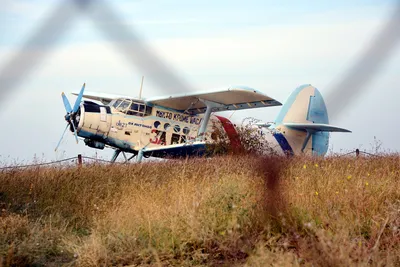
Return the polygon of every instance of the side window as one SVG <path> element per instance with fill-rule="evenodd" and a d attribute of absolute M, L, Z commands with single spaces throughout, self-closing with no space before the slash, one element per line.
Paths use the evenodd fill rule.
<path fill-rule="evenodd" d="M 165 131 L 168 131 L 171 125 L 169 123 L 165 123 L 164 126 Z"/>
<path fill-rule="evenodd" d="M 151 107 L 146 107 L 146 105 L 141 103 L 133 102 L 128 112 L 129 115 L 139 116 L 143 116 L 150 115 L 151 113 Z M 147 112 L 148 109 L 150 111 L 148 115 L 146 112 Z"/>
<path fill-rule="evenodd" d="M 146 106 L 145 115 L 148 116 L 152 114 L 152 107 L 148 106 Z"/>
<path fill-rule="evenodd" d="M 127 111 L 128 115 L 139 116 L 143 116 L 142 105 L 143 107 L 143 105 L 139 103 L 133 102 L 131 106 L 130 107 L 129 111 L 128 112 Z"/>

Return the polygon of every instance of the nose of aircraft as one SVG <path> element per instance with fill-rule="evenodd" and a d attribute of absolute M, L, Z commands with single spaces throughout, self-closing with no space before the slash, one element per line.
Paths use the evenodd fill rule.
<path fill-rule="evenodd" d="M 80 105 L 83 95 L 85 87 L 85 83 L 84 83 L 78 96 L 74 104 L 73 109 L 71 106 L 68 99 L 67 98 L 63 92 L 62 94 L 62 98 L 64 105 L 65 109 L 67 113 L 64 117 L 67 122 L 67 125 L 55 149 L 55 151 L 57 150 L 59 146 L 68 127 L 69 126 L 71 131 L 74 133 L 77 144 L 78 142 L 78 138 L 76 128 L 79 122 L 79 119 L 77 122 L 77 117 L 80 118 Z"/>

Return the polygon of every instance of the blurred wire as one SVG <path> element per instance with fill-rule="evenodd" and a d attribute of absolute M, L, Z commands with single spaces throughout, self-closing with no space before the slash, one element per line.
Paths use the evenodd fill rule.
<path fill-rule="evenodd" d="M 394 7 L 394 12 L 383 27 L 368 45 L 365 51 L 339 82 L 335 83 L 333 87 L 329 90 L 330 94 L 326 98 L 329 109 L 330 117 L 335 118 L 339 117 L 342 112 L 347 108 L 350 103 L 354 101 L 358 94 L 360 94 L 365 87 L 378 73 L 395 49 L 400 39 L 400 1 L 397 1 Z"/>
<path fill-rule="evenodd" d="M 0 70 L 0 101 L 6 100 L 7 94 L 18 87 L 34 69 L 37 65 L 41 63 L 56 43 L 64 34 L 71 24 L 72 18 L 75 16 L 76 12 L 72 6 L 66 2 L 61 2 L 54 10 L 49 17 L 43 20 L 36 30 L 26 41 L 19 50 Z"/>
<path fill-rule="evenodd" d="M 122 53 L 125 59 L 139 70 L 155 84 L 167 94 L 173 92 L 192 92 L 196 90 L 194 86 L 190 84 L 170 66 L 165 61 L 161 60 L 151 48 L 136 34 L 132 25 L 129 26 L 122 21 L 112 7 L 102 0 L 98 0 L 91 8 L 91 17 L 95 23 L 96 26 L 106 39 L 113 43 L 119 52 Z"/>
<path fill-rule="evenodd" d="M 123 57 L 138 69 L 155 84 L 161 88 L 167 93 L 173 91 L 193 91 L 194 87 L 173 71 L 172 67 L 168 66 L 164 61 L 157 57 L 153 50 L 142 41 L 137 35 L 131 26 L 126 25 L 119 17 L 112 7 L 102 0 L 76 0 L 74 1 L 64 1 L 57 5 L 48 18 L 44 19 L 41 24 L 37 29 L 26 41 L 15 55 L 0 70 L 0 101 L 6 99 L 8 93 L 17 88 L 34 69 L 37 65 L 41 63 L 57 42 L 65 33 L 79 13 L 83 13 L 90 16 L 93 20 L 95 25 L 106 38 L 115 45 L 116 49 L 125 56 Z"/>
<path fill-rule="evenodd" d="M 75 0 L 73 1 L 64 1 L 58 4 L 49 17 L 43 20 L 41 24 L 22 46 L 20 50 L 0 70 L 0 101 L 5 100 L 8 93 L 17 88 L 32 71 L 48 54 L 69 27 L 79 13 L 83 13 L 91 18 L 98 29 L 109 41 L 113 43 L 118 51 L 123 54 L 125 59 L 153 82 L 167 93 L 172 92 L 194 91 L 196 89 L 179 75 L 165 62 L 158 57 L 155 52 L 138 37 L 133 28 L 122 21 L 115 10 L 105 0 Z M 382 66 L 394 50 L 400 38 L 400 3 L 397 2 L 394 13 L 383 28 L 372 41 L 369 47 L 343 78 L 332 87 L 326 101 L 330 107 L 331 116 L 335 118 L 340 114 L 365 86 L 379 71 Z"/>
<path fill-rule="evenodd" d="M 69 158 L 56 161 L 47 162 L 34 164 L 24 165 L 19 165 L 2 167 L 1 166 L 0 171 L 2 170 L 6 170 L 10 169 L 15 170 L 15 169 L 24 168 L 37 167 L 50 165 L 62 163 L 67 161 L 74 162 L 75 164 L 76 158 L 77 157 L 73 157 Z"/>

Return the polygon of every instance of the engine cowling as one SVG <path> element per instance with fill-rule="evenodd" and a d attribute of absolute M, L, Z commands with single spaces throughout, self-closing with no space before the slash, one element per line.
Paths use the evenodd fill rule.
<path fill-rule="evenodd" d="M 104 144 L 104 142 L 108 135 L 111 127 L 112 117 L 111 110 L 109 106 L 98 105 L 98 104 L 89 101 L 85 101 L 80 105 L 80 109 L 76 116 L 74 120 L 77 125 L 77 131 L 79 136 L 95 141 L 98 141 Z M 102 149 L 100 144 L 88 142 L 84 142 L 89 146 Z"/>

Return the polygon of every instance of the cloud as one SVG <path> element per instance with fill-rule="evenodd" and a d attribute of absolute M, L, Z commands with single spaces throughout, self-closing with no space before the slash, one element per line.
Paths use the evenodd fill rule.
<path fill-rule="evenodd" d="M 275 69 L 286 69 L 290 71 L 301 68 L 306 68 L 312 65 L 324 65 L 328 66 L 351 60 L 365 47 L 371 37 L 380 26 L 381 22 L 376 20 L 350 22 L 348 23 L 339 23 L 328 26 L 324 25 L 310 25 L 304 26 L 290 25 L 255 27 L 234 32 L 228 31 L 216 37 L 198 38 L 176 38 L 154 39 L 150 40 L 149 44 L 159 56 L 178 68 L 188 72 L 217 73 L 224 73 L 241 71 L 253 72 L 260 68 L 271 71 Z M 52 76 L 56 75 L 71 76 L 82 74 L 82 67 L 86 73 L 101 76 L 105 74 L 118 76 L 125 75 L 131 71 L 113 44 L 100 39 L 100 41 L 81 43 L 69 43 L 54 48 L 51 56 L 43 66 L 42 75 Z M 4 49 L 0 50 L 3 59 L 13 53 L 15 49 Z M 29 53 L 35 53 L 34 49 Z"/>

